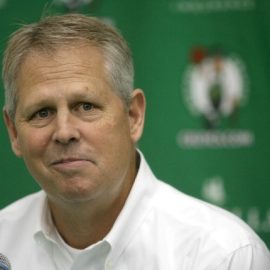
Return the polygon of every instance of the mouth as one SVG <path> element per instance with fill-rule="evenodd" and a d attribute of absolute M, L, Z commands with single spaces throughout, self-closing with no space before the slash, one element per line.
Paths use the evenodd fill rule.
<path fill-rule="evenodd" d="M 67 163 L 81 161 L 86 159 L 76 158 L 65 158 L 63 159 L 59 159 L 52 162 L 52 165 L 63 164 Z"/>
<path fill-rule="evenodd" d="M 58 159 L 52 162 L 51 165 L 53 167 L 58 170 L 70 170 L 79 169 L 84 167 L 88 165 L 92 162 L 88 159 L 82 158 L 64 158 L 62 159 Z"/>

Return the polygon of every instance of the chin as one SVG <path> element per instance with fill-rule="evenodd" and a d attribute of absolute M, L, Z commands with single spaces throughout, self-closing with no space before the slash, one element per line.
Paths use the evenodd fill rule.
<path fill-rule="evenodd" d="M 71 188 L 65 188 L 65 190 L 58 191 L 57 193 L 55 192 L 47 192 L 49 200 L 53 203 L 58 204 L 73 204 L 90 202 L 97 199 L 99 197 L 98 195 L 98 191 L 92 188 L 73 187 Z"/>

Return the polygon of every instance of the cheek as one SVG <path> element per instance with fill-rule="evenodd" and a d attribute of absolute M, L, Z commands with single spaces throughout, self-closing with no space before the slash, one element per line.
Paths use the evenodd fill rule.
<path fill-rule="evenodd" d="M 43 150 L 45 149 L 48 142 L 48 137 L 46 133 L 42 132 L 39 131 L 41 130 L 30 130 L 27 132 L 23 132 L 19 134 L 18 139 L 18 143 L 20 147 L 22 154 L 23 158 L 29 155 L 32 156 L 36 156 L 42 153 Z"/>
<path fill-rule="evenodd" d="M 103 141 L 103 144 L 106 145 L 111 148 L 117 148 L 116 152 L 117 151 L 121 151 L 121 148 L 124 148 L 127 143 L 130 142 L 130 132 L 128 123 L 126 118 L 122 118 L 116 119 L 112 119 L 106 123 L 100 128 L 99 137 L 100 142 Z M 118 153 L 113 153 L 116 154 Z"/>
<path fill-rule="evenodd" d="M 130 136 L 129 127 L 127 122 L 125 118 L 122 118 L 122 121 L 117 121 L 113 122 L 113 121 L 105 128 L 103 132 L 103 136 L 100 136 L 100 141 L 103 140 L 102 145 L 105 154 L 110 161 L 110 162 L 116 166 L 119 166 L 119 163 L 123 162 L 124 163 L 128 162 L 128 157 L 132 144 Z"/>
<path fill-rule="evenodd" d="M 99 158 L 99 163 L 108 166 L 108 162 L 112 168 L 121 160 L 131 146 L 131 142 L 127 119 L 118 115 L 115 117 L 109 117 L 90 126 L 84 128 L 83 136 L 87 142 L 88 146 L 93 149 L 93 152 L 95 152 Z"/>

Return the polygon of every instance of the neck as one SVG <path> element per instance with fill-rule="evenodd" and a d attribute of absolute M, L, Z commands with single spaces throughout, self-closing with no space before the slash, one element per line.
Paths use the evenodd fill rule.
<path fill-rule="evenodd" d="M 83 249 L 103 239 L 108 233 L 112 227 L 116 219 L 123 207 L 125 202 L 124 197 L 121 201 L 116 201 L 108 207 L 101 209 L 100 205 L 96 205 L 94 202 L 90 207 L 80 205 L 76 207 L 70 208 L 62 208 L 55 206 L 50 205 L 53 221 L 59 233 L 62 237 L 66 243 L 75 248 L 79 249 Z"/>
<path fill-rule="evenodd" d="M 59 233 L 67 244 L 78 249 L 83 249 L 103 239 L 111 229 L 115 221 L 122 209 L 128 196 L 136 175 L 137 168 L 134 161 L 134 169 L 132 169 L 132 173 L 127 178 L 116 197 L 109 198 L 105 193 L 103 198 L 95 199 L 88 202 L 78 203 L 71 203 L 69 204 L 56 202 L 48 199 L 53 221 Z"/>

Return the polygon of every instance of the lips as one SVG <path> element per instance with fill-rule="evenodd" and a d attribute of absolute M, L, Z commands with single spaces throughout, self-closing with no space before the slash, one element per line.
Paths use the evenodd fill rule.
<path fill-rule="evenodd" d="M 56 165 L 61 164 L 69 163 L 81 161 L 86 161 L 86 159 L 76 158 L 67 158 L 63 159 L 60 159 L 53 162 L 52 161 L 52 165 Z"/>
<path fill-rule="evenodd" d="M 70 157 L 66 158 L 61 158 L 56 160 L 51 163 L 51 166 L 58 170 L 62 170 L 60 171 L 66 170 L 70 170 L 81 169 L 84 167 L 89 165 L 89 163 L 94 163 L 90 160 L 85 158 L 79 158 Z"/>

